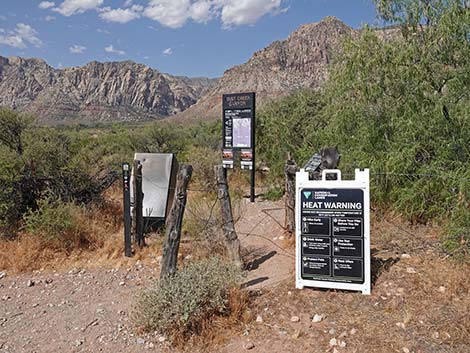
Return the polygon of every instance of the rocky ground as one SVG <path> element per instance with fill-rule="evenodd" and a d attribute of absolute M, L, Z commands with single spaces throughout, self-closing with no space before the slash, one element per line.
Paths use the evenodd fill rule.
<path fill-rule="evenodd" d="M 260 202 L 253 204 L 246 202 L 237 229 L 245 252 L 249 270 L 243 287 L 252 293 L 253 301 L 250 307 L 251 319 L 246 323 L 236 325 L 216 341 L 204 345 L 185 347 L 190 352 L 381 352 L 446 352 L 465 353 L 470 345 L 470 281 L 467 274 L 470 266 L 446 258 L 437 247 L 437 230 L 430 227 L 414 227 L 381 217 L 374 217 L 372 230 L 373 248 L 373 273 L 375 281 L 371 297 L 359 293 L 310 289 L 296 290 L 294 283 L 294 252 L 291 240 L 287 239 L 282 227 L 283 215 L 282 203 Z M 0 352 L 161 352 L 176 351 L 165 337 L 154 334 L 139 334 L 132 325 L 130 316 L 134 295 L 158 277 L 158 255 L 151 253 L 147 259 L 99 266 L 90 262 L 78 268 L 67 268 L 15 275 L 0 270 Z"/>

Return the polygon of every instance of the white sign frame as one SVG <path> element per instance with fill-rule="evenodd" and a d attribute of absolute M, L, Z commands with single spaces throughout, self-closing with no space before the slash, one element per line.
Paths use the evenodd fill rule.
<path fill-rule="evenodd" d="M 302 169 L 296 173 L 296 205 L 295 209 L 296 225 L 296 288 L 301 289 L 305 287 L 312 287 L 347 290 L 360 291 L 365 295 L 370 295 L 371 291 L 370 247 L 370 186 L 369 169 L 355 169 L 355 180 L 341 180 L 341 170 L 323 170 L 322 175 L 322 180 L 309 180 L 309 173 Z M 301 273 L 302 269 L 300 264 L 302 259 L 301 232 L 301 191 L 306 188 L 313 189 L 358 189 L 363 191 L 363 206 L 364 228 L 363 241 L 364 239 L 364 284 L 327 281 L 309 280 L 302 278 Z M 337 174 L 337 180 L 327 180 L 326 175 Z"/>

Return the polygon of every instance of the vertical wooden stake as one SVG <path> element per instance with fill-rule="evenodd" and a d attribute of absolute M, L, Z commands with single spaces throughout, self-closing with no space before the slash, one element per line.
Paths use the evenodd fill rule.
<path fill-rule="evenodd" d="M 175 194 L 172 207 L 166 223 L 166 229 L 161 266 L 161 279 L 165 276 L 172 275 L 177 271 L 177 259 L 178 255 L 183 217 L 187 199 L 187 187 L 192 175 L 192 166 L 187 164 L 181 164 L 178 171 Z"/>
<path fill-rule="evenodd" d="M 286 191 L 285 204 L 285 223 L 286 229 L 289 233 L 293 234 L 295 231 L 295 178 L 297 170 L 297 166 L 294 160 L 290 159 L 290 154 L 289 152 L 285 167 L 285 187 Z"/>
<path fill-rule="evenodd" d="M 132 219 L 132 233 L 134 237 L 134 241 L 141 249 L 144 245 L 143 214 L 143 202 L 142 181 L 142 165 L 139 160 L 135 160 L 133 164 L 133 177 L 134 205 Z"/>
<path fill-rule="evenodd" d="M 216 180 L 218 188 L 218 198 L 221 204 L 221 210 L 224 236 L 229 256 L 236 266 L 240 268 L 243 266 L 240 253 L 240 243 L 234 225 L 231 205 L 226 176 L 222 165 L 218 165 L 214 167 Z"/>

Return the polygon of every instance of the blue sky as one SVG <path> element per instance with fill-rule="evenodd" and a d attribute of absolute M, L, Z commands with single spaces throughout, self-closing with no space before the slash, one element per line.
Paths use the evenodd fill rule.
<path fill-rule="evenodd" d="M 217 77 L 222 75 L 224 70 L 244 62 L 256 51 L 276 40 L 283 39 L 302 24 L 316 22 L 329 15 L 335 16 L 354 28 L 360 27 L 366 23 L 375 24 L 375 11 L 371 0 L 48 0 L 0 0 L 0 56 L 40 57 L 54 67 L 82 65 L 92 60 L 105 61 L 131 60 L 142 63 L 161 71 L 176 75 Z"/>

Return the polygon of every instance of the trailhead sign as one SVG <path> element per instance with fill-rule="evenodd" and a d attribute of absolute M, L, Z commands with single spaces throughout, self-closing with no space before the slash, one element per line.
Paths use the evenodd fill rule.
<path fill-rule="evenodd" d="M 341 180 L 340 170 L 324 171 L 322 181 L 309 180 L 308 173 L 302 170 L 297 173 L 296 224 L 296 286 L 301 289 L 305 286 L 329 288 L 359 290 L 366 294 L 370 294 L 370 251 L 369 198 L 369 170 L 356 170 L 356 180 Z M 338 174 L 338 180 L 326 180 L 326 174 Z"/>
<path fill-rule="evenodd" d="M 250 185 L 250 198 L 251 202 L 255 202 L 255 96 L 254 92 L 248 93 L 240 93 L 224 94 L 222 98 L 223 107 L 222 122 L 223 145 L 222 156 L 223 156 L 222 163 L 224 168 L 229 169 L 234 169 L 236 157 L 239 157 L 241 169 L 245 169 L 250 170 Z"/>
<path fill-rule="evenodd" d="M 255 128 L 255 93 L 236 93 L 234 94 L 227 94 L 223 95 L 223 163 L 226 168 L 233 168 L 233 155 L 234 151 L 240 151 L 242 159 L 242 169 L 253 169 Z"/>

